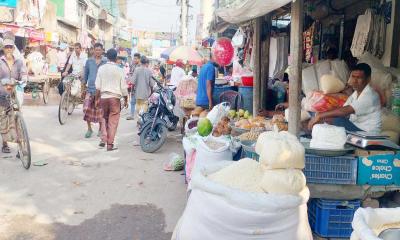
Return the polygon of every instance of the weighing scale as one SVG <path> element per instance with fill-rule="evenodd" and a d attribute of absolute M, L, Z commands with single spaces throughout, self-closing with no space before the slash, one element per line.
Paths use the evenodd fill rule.
<path fill-rule="evenodd" d="M 357 147 L 369 150 L 379 150 L 392 149 L 399 150 L 400 146 L 399 146 L 390 140 L 387 136 L 376 134 L 366 133 L 368 132 L 357 131 L 359 132 L 348 132 L 347 139 L 347 143 L 348 143 Z"/>

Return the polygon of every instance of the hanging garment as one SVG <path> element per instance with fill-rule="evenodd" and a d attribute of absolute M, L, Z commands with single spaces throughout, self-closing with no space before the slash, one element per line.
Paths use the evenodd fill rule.
<path fill-rule="evenodd" d="M 365 50 L 367 46 L 372 22 L 372 13 L 370 9 L 368 9 L 365 14 L 358 17 L 354 35 L 353 38 L 351 49 L 350 49 L 353 56 L 357 58 L 361 57 Z"/>

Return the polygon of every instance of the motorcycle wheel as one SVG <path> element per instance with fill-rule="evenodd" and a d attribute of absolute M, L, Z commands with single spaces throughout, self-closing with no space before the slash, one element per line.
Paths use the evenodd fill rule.
<path fill-rule="evenodd" d="M 146 126 L 143 130 L 140 136 L 140 143 L 142 151 L 146 152 L 147 153 L 153 153 L 161 148 L 164 143 L 165 143 L 167 136 L 167 129 L 163 124 L 159 124 L 154 127 L 154 129 L 153 133 L 151 131 L 151 125 Z M 155 134 L 156 134 L 155 139 L 151 139 L 151 134 Z"/>

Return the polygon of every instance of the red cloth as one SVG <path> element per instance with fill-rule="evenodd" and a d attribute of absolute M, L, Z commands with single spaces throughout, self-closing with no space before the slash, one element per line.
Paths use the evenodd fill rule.
<path fill-rule="evenodd" d="M 121 103 L 119 98 L 108 98 L 104 99 L 101 99 L 101 104 L 104 114 L 104 127 L 102 127 L 102 141 L 106 143 L 109 145 L 114 144 L 114 141 L 118 126 L 120 117 L 121 107 Z"/>

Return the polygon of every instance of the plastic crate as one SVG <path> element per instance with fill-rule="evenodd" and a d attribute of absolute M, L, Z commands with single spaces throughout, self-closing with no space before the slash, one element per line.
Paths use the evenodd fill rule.
<path fill-rule="evenodd" d="M 368 184 L 369 185 L 378 185 L 382 186 L 391 185 L 400 185 L 400 168 L 399 164 L 400 154 L 384 154 L 380 155 L 375 155 L 364 157 L 358 157 L 358 173 L 357 184 L 362 185 Z"/>
<path fill-rule="evenodd" d="M 357 182 L 357 158 L 349 156 L 331 157 L 327 157 L 312 155 L 307 154 L 305 158 L 305 166 L 304 173 L 306 177 L 308 183 L 336 184 L 351 185 L 355 185 Z"/>
<path fill-rule="evenodd" d="M 351 225 L 355 211 L 360 207 L 360 201 L 358 200 L 343 201 L 337 200 L 311 199 L 308 204 L 308 213 L 309 221 L 311 228 L 313 232 L 322 237 L 329 238 L 349 238 L 352 232 L 352 225 Z"/>

